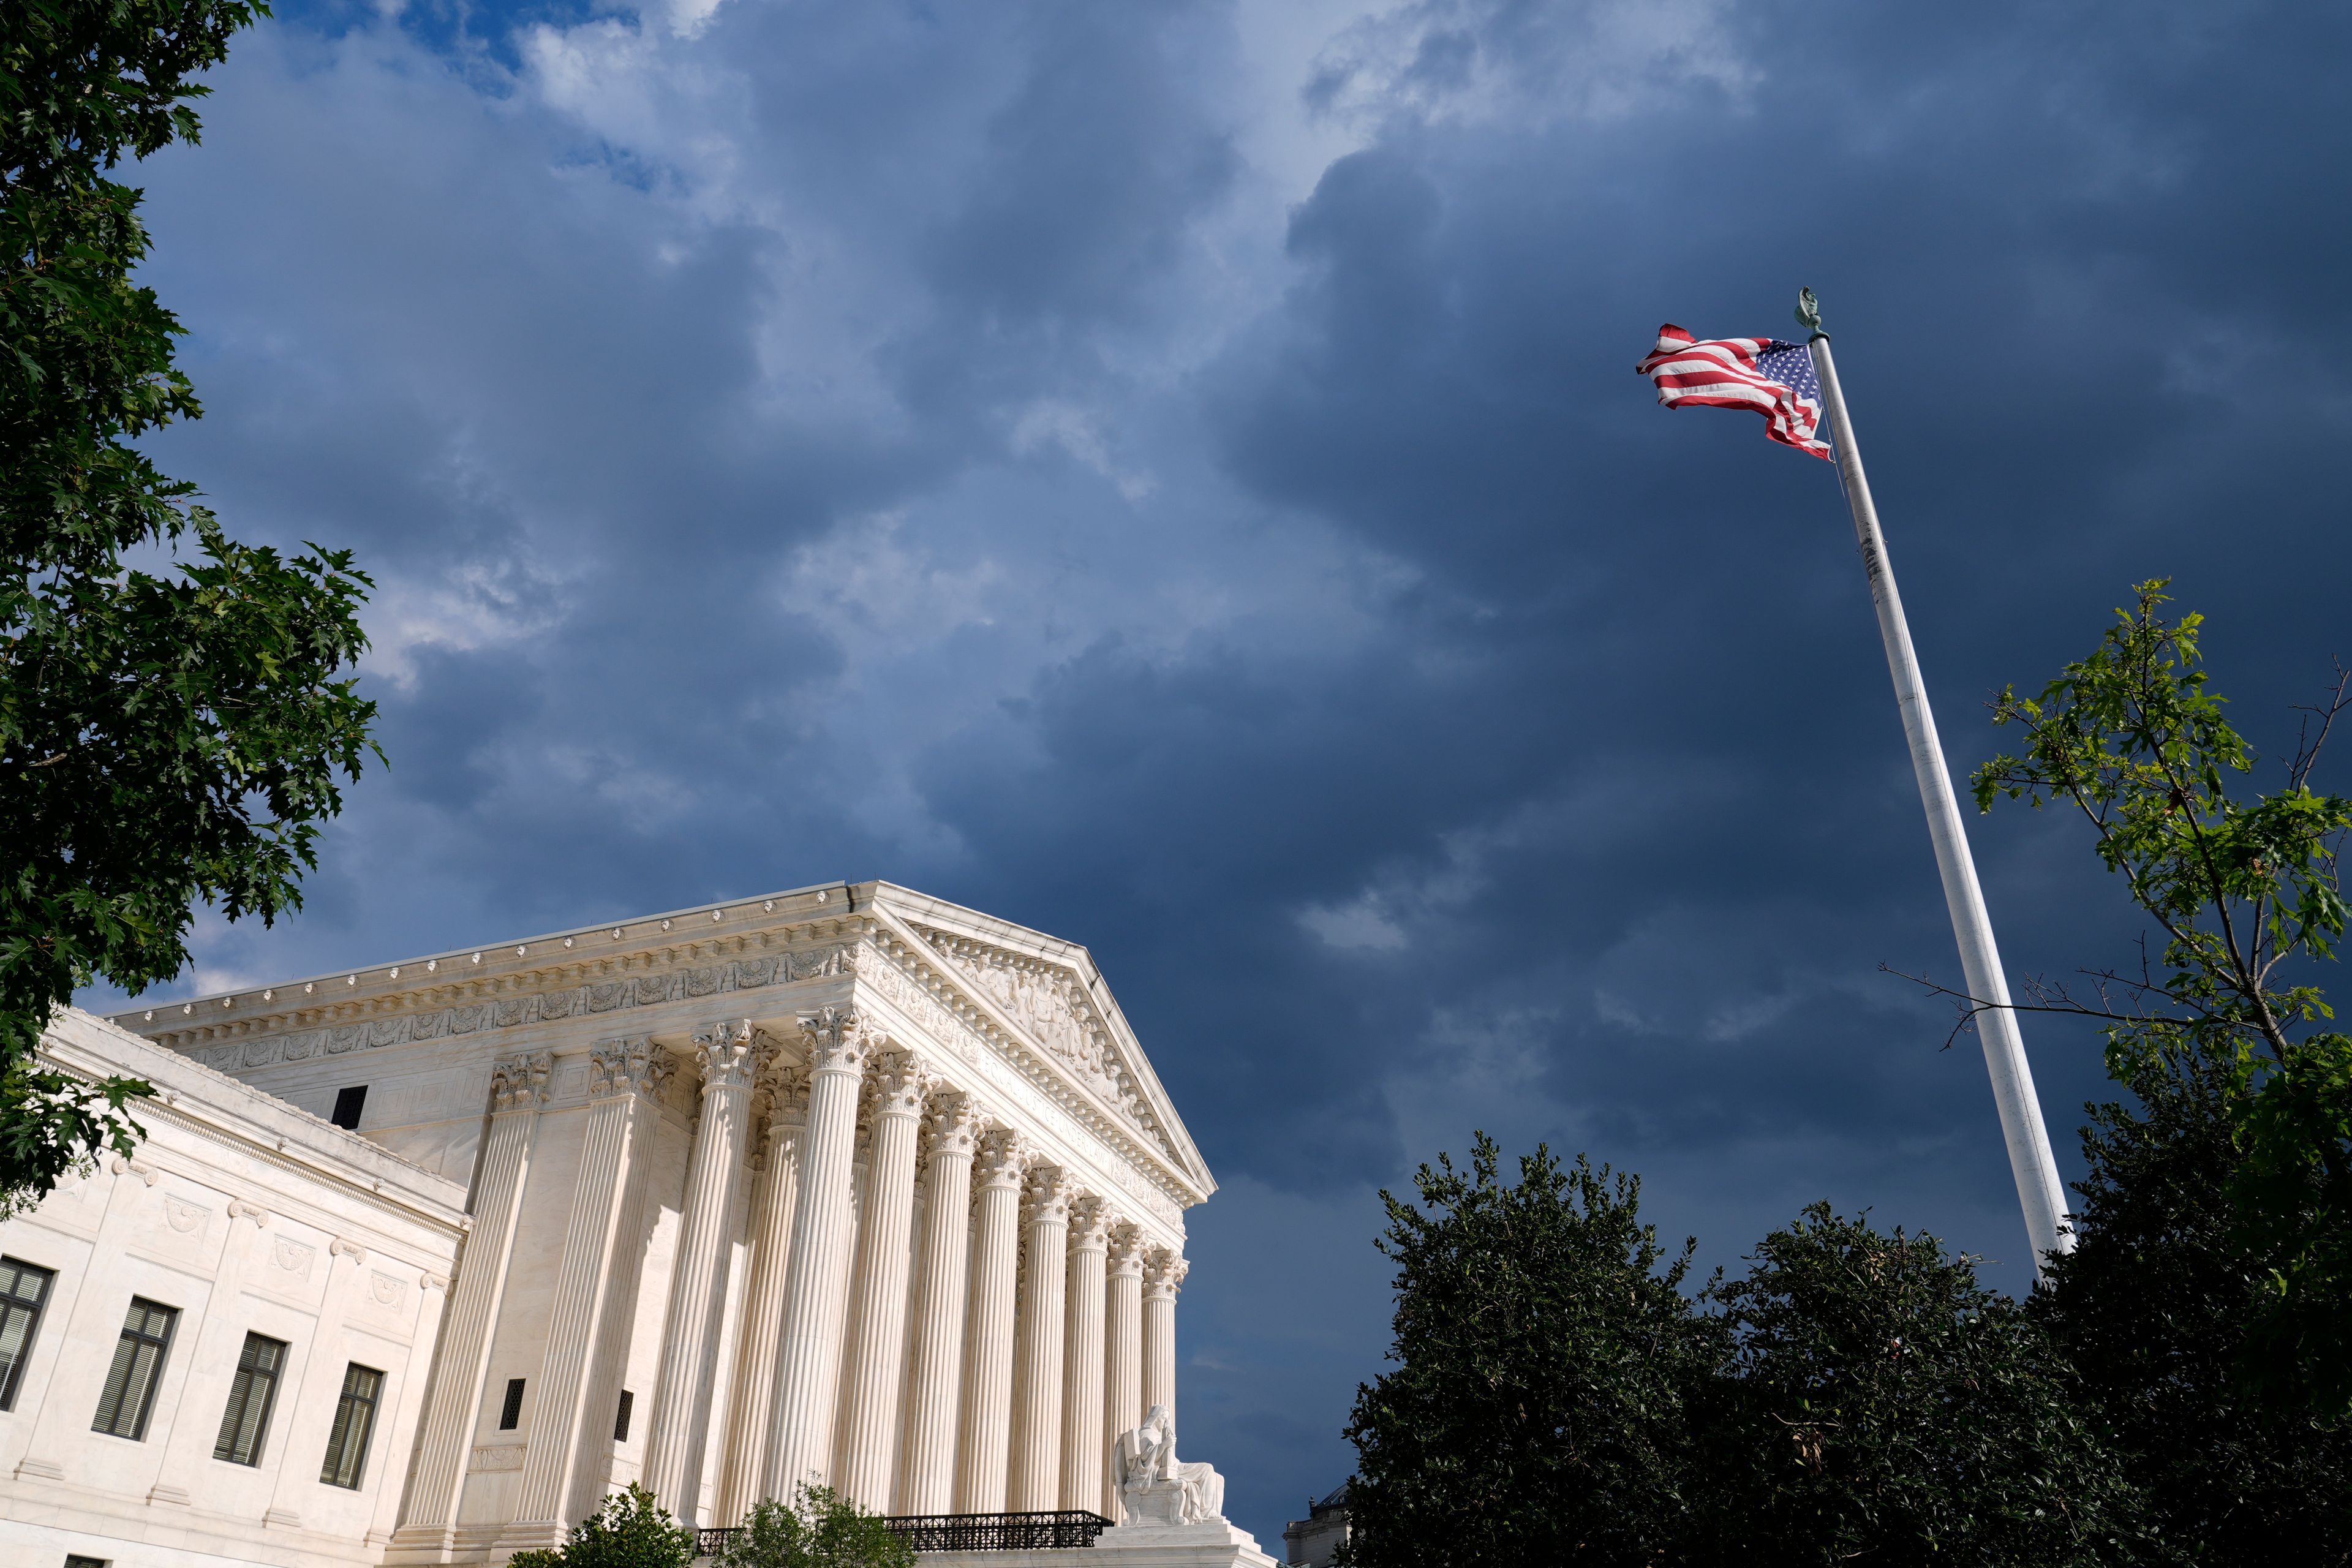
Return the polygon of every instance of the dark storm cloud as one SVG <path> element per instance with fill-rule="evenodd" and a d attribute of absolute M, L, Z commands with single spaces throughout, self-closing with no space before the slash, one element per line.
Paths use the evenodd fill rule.
<path fill-rule="evenodd" d="M 2352 57 L 2344 7 L 1731 8 L 1711 5 L 929 8 L 677 2 L 642 16 L 573 8 L 294 12 L 222 73 L 204 149 L 151 167 L 162 285 L 212 415 L 163 450 L 247 532 L 352 543 L 380 577 L 370 676 L 394 763 L 356 790 L 303 920 L 275 933 L 204 929 L 200 984 L 261 978 L 838 876 L 902 880 L 1090 944 L 1226 1191 L 1197 1215 L 1186 1304 L 1187 1446 L 1228 1470 L 1237 1514 L 1260 1535 L 1346 1471 L 1336 1429 L 1384 1333 L 1373 1188 L 1483 1126 L 1640 1169 L 1661 1225 L 1725 1259 L 1814 1196 L 1944 1231 L 2021 1283 L 2018 1217 L 1977 1047 L 1882 963 L 1951 977 L 1951 943 L 1834 475 L 1733 414 L 1661 412 L 1630 368 L 1662 319 L 1713 334 L 1786 332 L 1796 284 L 1822 291 L 1954 766 L 1989 755 L 1983 697 L 2084 651 L 2132 579 L 2168 572 L 2212 623 L 2216 679 L 2267 745 L 2338 650 L 2347 550 L 2333 469 L 2347 436 L 2345 131 L 2318 91 Z M 2009 809 L 1971 826 L 2012 974 L 2113 960 L 2137 927 L 2067 824 Z M 2027 1032 L 2058 1143 L 2099 1081 L 2095 1043 L 2038 1021 Z"/>

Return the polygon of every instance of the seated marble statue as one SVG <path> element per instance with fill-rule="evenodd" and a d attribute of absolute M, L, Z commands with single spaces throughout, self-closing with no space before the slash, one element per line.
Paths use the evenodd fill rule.
<path fill-rule="evenodd" d="M 1181 1463 L 1176 1457 L 1172 1415 L 1166 1405 L 1153 1405 L 1147 1414 L 1142 1426 L 1121 1436 L 1114 1451 L 1115 1478 L 1129 1522 L 1175 1525 L 1211 1522 L 1222 1519 L 1223 1478 L 1207 1462 Z"/>

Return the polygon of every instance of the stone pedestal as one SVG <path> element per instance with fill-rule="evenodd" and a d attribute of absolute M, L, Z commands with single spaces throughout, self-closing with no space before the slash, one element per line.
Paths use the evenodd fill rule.
<path fill-rule="evenodd" d="M 1177 1525 L 1132 1522 L 1108 1529 L 1097 1538 L 1089 1562 L 1098 1568 L 1272 1568 L 1276 1561 L 1262 1551 L 1252 1535 L 1222 1518 L 1196 1523 Z M 1138 1497 L 1131 1491 L 1128 1498 L 1132 1520 Z M 1181 1495 L 1183 1488 L 1171 1482 L 1167 1489 Z"/>

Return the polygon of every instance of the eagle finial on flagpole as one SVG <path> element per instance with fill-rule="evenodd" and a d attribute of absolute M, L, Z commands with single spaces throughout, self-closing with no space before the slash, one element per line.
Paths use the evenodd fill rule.
<path fill-rule="evenodd" d="M 1798 323 L 1809 329 L 1813 337 L 1825 338 L 1829 335 L 1822 328 L 1818 300 L 1810 287 L 1802 287 L 1801 290 L 1798 303 L 1794 314 Z"/>

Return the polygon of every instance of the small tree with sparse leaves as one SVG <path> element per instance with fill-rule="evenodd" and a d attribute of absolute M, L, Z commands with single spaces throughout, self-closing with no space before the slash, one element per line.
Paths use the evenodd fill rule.
<path fill-rule="evenodd" d="M 881 1517 L 866 1511 L 828 1487 L 811 1484 L 801 1487 L 790 1505 L 771 1499 L 759 1503 L 716 1558 L 715 1568 L 915 1568 L 916 1557 L 910 1543 L 886 1527 Z"/>

